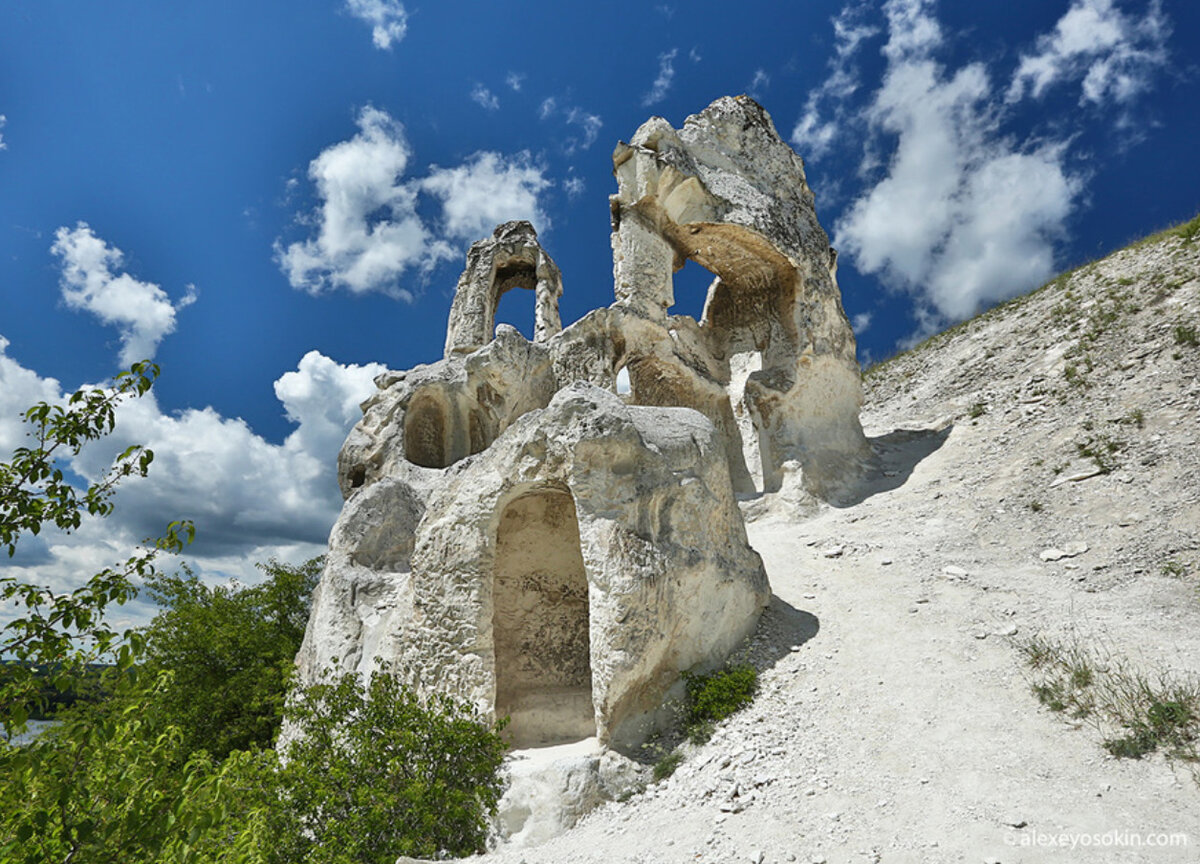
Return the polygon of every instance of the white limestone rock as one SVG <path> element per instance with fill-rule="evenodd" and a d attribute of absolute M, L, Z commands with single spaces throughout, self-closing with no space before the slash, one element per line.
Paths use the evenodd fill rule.
<path fill-rule="evenodd" d="M 547 408 L 523 415 L 485 451 L 446 470 L 439 486 L 428 489 L 409 562 L 399 548 L 382 556 L 393 569 L 382 573 L 363 567 L 364 551 L 378 555 L 378 537 L 387 524 L 374 505 L 386 493 L 417 513 L 414 487 L 394 479 L 355 490 L 332 536 L 330 556 L 300 658 L 302 680 L 313 680 L 332 662 L 367 673 L 382 659 L 420 690 L 446 692 L 474 703 L 485 716 L 512 716 L 508 734 L 519 747 L 596 736 L 605 745 L 631 749 L 655 729 L 665 694 L 685 670 L 716 665 L 752 630 L 770 595 L 759 556 L 748 546 L 718 434 L 706 417 L 687 409 L 630 406 L 608 392 L 582 382 L 560 391 Z M 371 519 L 366 528 L 343 523 Z"/>
<path fill-rule="evenodd" d="M 562 329 L 558 313 L 562 277 L 528 222 L 507 223 L 471 248 L 451 309 L 443 359 L 408 370 L 384 373 L 338 456 L 338 479 L 346 503 L 334 531 L 298 662 L 300 682 L 311 684 L 335 668 L 370 674 L 382 660 L 421 694 L 444 693 L 473 703 L 486 719 L 510 716 L 509 741 L 526 749 L 594 739 L 597 753 L 520 781 L 504 806 L 510 837 L 562 830 L 588 807 L 636 781 L 637 771 L 623 757 L 669 720 L 666 704 L 682 690 L 681 672 L 717 667 L 752 632 L 771 595 L 760 558 L 748 545 L 743 515 L 805 510 L 851 498 L 873 457 L 858 421 L 861 388 L 852 333 L 841 306 L 828 239 L 818 224 L 801 162 L 757 103 L 743 97 L 718 100 L 678 130 L 654 117 L 613 154 L 619 192 L 612 198 L 615 302 Z M 672 315 L 672 274 L 690 258 L 715 273 L 701 320 Z M 533 342 L 503 323 L 492 332 L 498 298 L 514 286 L 537 293 Z M 554 789 L 556 804 L 532 808 L 533 789 Z"/>
<path fill-rule="evenodd" d="M 719 99 L 675 130 L 661 117 L 645 122 L 628 144 L 619 144 L 613 156 L 619 191 L 612 198 L 615 293 L 620 306 L 676 329 L 692 319 L 666 314 L 675 301 L 671 275 L 692 259 L 715 274 L 694 339 L 711 362 L 697 367 L 685 357 L 659 358 L 678 379 L 709 377 L 730 403 L 736 423 L 721 430 L 739 443 L 742 457 L 732 470 L 740 491 L 775 492 L 784 486 L 786 470 L 801 469 L 804 489 L 820 498 L 837 501 L 848 495 L 871 455 L 857 418 L 863 397 L 853 334 L 842 307 L 835 276 L 836 255 L 818 221 L 800 157 L 780 139 L 767 112 L 745 96 Z M 671 397 L 708 413 L 706 406 L 687 401 L 695 382 L 677 388 Z"/>

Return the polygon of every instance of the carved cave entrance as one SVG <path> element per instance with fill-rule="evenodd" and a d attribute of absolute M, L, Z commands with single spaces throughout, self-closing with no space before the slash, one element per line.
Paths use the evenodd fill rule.
<path fill-rule="evenodd" d="M 576 509 L 572 495 L 564 487 L 546 486 L 525 493 L 504 507 L 498 523 L 493 594 L 493 628 L 496 685 L 495 716 L 512 718 L 504 734 L 514 747 L 530 747 L 583 739 L 596 734 L 591 686 L 588 587 L 582 556 Z"/>

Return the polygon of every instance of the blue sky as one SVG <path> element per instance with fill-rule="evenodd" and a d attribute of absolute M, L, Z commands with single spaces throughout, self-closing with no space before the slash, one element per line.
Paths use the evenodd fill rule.
<path fill-rule="evenodd" d="M 840 251 L 839 283 L 866 362 L 1154 229 L 1192 216 L 1200 209 L 1198 8 L 1182 0 L 1035 0 L 816 2 L 669 3 L 620 8 L 605 4 L 416 2 L 389 0 L 163 3 L 150 0 L 10 0 L 0 8 L 0 453 L 22 444 L 19 410 L 105 378 L 136 357 L 153 357 L 164 369 L 154 396 L 125 411 L 113 442 L 83 454 L 72 468 L 92 477 L 119 442 L 147 442 L 159 456 L 149 479 L 128 484 L 106 524 L 31 541 L 9 568 L 63 587 L 122 557 L 128 545 L 174 517 L 195 518 L 199 537 L 186 557 L 208 575 L 253 579 L 254 560 L 299 558 L 319 551 L 341 503 L 332 479 L 336 452 L 377 372 L 439 358 L 450 297 L 468 245 L 507 218 L 530 218 L 564 274 L 564 323 L 612 300 L 607 196 L 613 192 L 610 149 L 654 113 L 677 125 L 720 95 L 748 92 L 768 108 L 780 133 L 805 159 L 820 218 Z M 692 264 L 677 276 L 677 312 L 698 315 L 707 275 Z M 512 291 L 500 315 L 530 333 L 532 301 Z"/>

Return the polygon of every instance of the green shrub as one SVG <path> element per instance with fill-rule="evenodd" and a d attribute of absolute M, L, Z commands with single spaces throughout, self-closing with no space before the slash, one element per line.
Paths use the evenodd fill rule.
<path fill-rule="evenodd" d="M 658 782 L 666 779 L 672 775 L 682 762 L 683 758 L 683 754 L 678 751 L 674 751 L 665 755 L 654 764 L 653 771 L 653 781 Z"/>
<path fill-rule="evenodd" d="M 1200 346 L 1200 334 L 1198 334 L 1196 327 L 1184 325 L 1177 325 L 1174 330 L 1174 336 L 1176 344 L 1192 347 L 1196 347 Z"/>
<path fill-rule="evenodd" d="M 696 743 L 701 743 L 710 737 L 716 723 L 740 710 L 751 702 L 757 689 L 757 671 L 749 664 L 739 664 L 705 675 L 685 674 L 686 689 L 685 726 L 689 738 Z"/>
<path fill-rule="evenodd" d="M 1091 460 L 1102 474 L 1109 474 L 1121 464 L 1116 455 L 1126 448 L 1126 442 L 1100 434 L 1088 437 L 1086 441 L 1076 443 L 1076 449 L 1080 456 Z"/>
<path fill-rule="evenodd" d="M 280 725 L 283 704 L 308 618 L 311 595 L 321 572 L 322 558 L 315 558 L 295 567 L 274 560 L 258 566 L 268 578 L 254 587 L 206 586 L 184 566 L 185 575 L 156 576 L 148 581 L 150 592 L 163 609 L 144 631 L 147 668 L 153 672 L 170 672 L 169 684 L 159 690 L 155 705 L 164 725 L 176 726 L 183 736 L 183 753 L 204 749 L 218 759 L 235 750 L 271 747 Z"/>
<path fill-rule="evenodd" d="M 294 693 L 285 709 L 285 720 L 295 733 L 282 754 L 282 766 L 276 778 L 281 807 L 271 815 L 275 860 L 289 864 L 390 864 L 403 855 L 424 858 L 465 855 L 483 851 L 487 833 L 487 817 L 494 812 L 502 790 L 501 767 L 506 749 L 503 739 L 483 723 L 473 710 L 441 695 L 424 704 L 392 674 L 378 670 L 365 688 L 356 674 L 345 674 L 328 684 L 315 685 Z"/>
<path fill-rule="evenodd" d="M 1126 758 L 1139 759 L 1143 756 L 1156 750 L 1159 743 L 1156 735 L 1149 729 L 1145 727 L 1139 727 L 1127 735 L 1107 739 L 1102 743 L 1106 750 L 1112 755 L 1119 758 Z"/>
<path fill-rule="evenodd" d="M 57 724 L 23 747 L 0 744 L 0 860 L 6 864 L 79 861 L 100 864 L 265 864 L 264 818 L 269 796 L 265 794 L 275 760 L 273 752 L 236 752 L 220 762 L 203 751 L 186 752 L 178 728 L 160 726 L 155 716 L 141 707 L 154 701 L 164 680 L 143 681 L 130 674 L 116 680 L 117 699 L 96 705 L 82 703 L 59 714 Z"/>

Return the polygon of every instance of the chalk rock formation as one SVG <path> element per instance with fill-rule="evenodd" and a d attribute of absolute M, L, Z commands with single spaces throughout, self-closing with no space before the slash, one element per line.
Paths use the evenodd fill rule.
<path fill-rule="evenodd" d="M 383 376 L 338 457 L 345 507 L 331 534 L 328 558 L 298 661 L 301 682 L 317 681 L 332 664 L 369 674 L 383 660 L 422 693 L 442 692 L 472 702 L 487 718 L 511 717 L 506 734 L 518 748 L 594 739 L 596 746 L 629 753 L 664 721 L 662 706 L 686 670 L 716 667 L 754 627 L 770 593 L 759 556 L 749 547 L 738 503 L 768 493 L 783 501 L 837 499 L 854 485 L 870 454 L 858 420 L 861 390 L 852 334 L 840 303 L 829 241 L 817 222 L 801 161 L 779 138 L 768 115 L 755 102 L 743 97 L 719 100 L 675 130 L 660 117 L 650 120 L 613 154 L 619 192 L 611 198 L 616 302 L 562 329 L 557 314 L 563 279 L 528 222 L 507 223 L 471 248 L 451 309 L 443 359 Z M 715 273 L 701 321 L 668 314 L 673 301 L 672 275 L 689 258 Z M 533 342 L 505 324 L 492 333 L 497 298 L 514 286 L 537 292 Z M 514 802 L 508 830 L 532 837 L 542 830 L 519 815 L 530 807 Z M 561 825 L 588 802 L 581 800 L 544 818 Z M 589 802 L 604 784 L 552 781 L 586 789 Z M 514 800 L 546 785 L 535 777 Z"/>
<path fill-rule="evenodd" d="M 468 252 L 466 269 L 460 278 L 451 310 L 444 353 L 470 353 L 491 341 L 493 319 L 499 298 L 511 288 L 517 287 L 536 291 L 534 341 L 542 342 L 562 329 L 557 302 L 563 291 L 560 271 L 538 242 L 536 232 L 528 221 L 513 221 L 496 227 L 492 238 L 476 242 Z"/>
<path fill-rule="evenodd" d="M 418 689 L 446 692 L 470 700 L 488 716 L 511 716 L 507 734 L 517 747 L 593 738 L 620 748 L 635 746 L 653 729 L 663 696 L 683 671 L 721 661 L 752 629 L 770 594 L 759 557 L 748 545 L 718 434 L 706 417 L 688 409 L 629 406 L 614 394 L 582 382 L 561 390 L 546 408 L 527 412 L 480 454 L 440 473 L 436 483 L 427 482 L 428 469 L 414 466 L 353 493 L 332 536 L 329 557 L 300 661 L 302 679 L 311 680 L 333 662 L 365 672 L 381 657 Z"/>
<path fill-rule="evenodd" d="M 715 420 L 726 436 L 738 491 L 778 491 L 788 470 L 803 469 L 803 487 L 822 498 L 836 500 L 870 455 L 859 421 L 861 385 L 853 335 L 843 310 L 835 279 L 836 256 L 817 220 L 801 159 L 780 139 L 767 113 L 751 99 L 726 97 L 687 119 L 678 132 L 660 117 L 645 122 L 629 144 L 618 144 L 613 159 L 619 189 L 611 199 L 616 303 L 676 331 L 687 331 L 690 352 L 660 350 L 672 340 L 654 342 L 655 404 L 687 404 L 709 413 L 701 402 L 730 404 Z M 690 258 L 715 274 L 699 324 L 666 312 L 675 303 L 671 276 Z M 635 357 L 630 368 L 636 393 L 638 386 Z"/>

